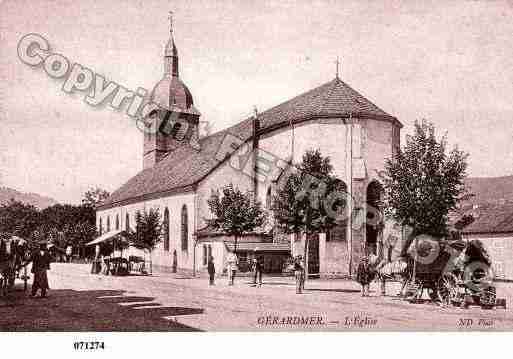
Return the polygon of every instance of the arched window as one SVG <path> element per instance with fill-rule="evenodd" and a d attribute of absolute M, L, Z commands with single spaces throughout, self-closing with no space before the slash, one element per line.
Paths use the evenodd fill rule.
<path fill-rule="evenodd" d="M 115 229 L 118 230 L 119 230 L 119 215 L 117 214 L 116 216 Z"/>
<path fill-rule="evenodd" d="M 166 208 L 164 212 L 163 230 L 164 240 L 164 249 L 165 251 L 169 251 L 170 243 L 170 237 L 169 239 L 170 233 L 170 226 L 169 211 L 167 207 Z"/>
<path fill-rule="evenodd" d="M 125 229 L 128 233 L 130 230 L 130 218 L 129 213 L 126 213 L 125 225 Z"/>
<path fill-rule="evenodd" d="M 182 206 L 181 215 L 181 247 L 182 251 L 187 251 L 188 247 L 188 216 L 186 204 Z"/>
<path fill-rule="evenodd" d="M 109 232 L 110 230 L 110 216 L 107 217 L 107 222 L 106 227 L 107 225 L 106 231 Z"/>
<path fill-rule="evenodd" d="M 100 216 L 99 221 L 99 226 L 98 231 L 101 236 L 102 234 L 103 229 L 102 224 L 102 219 Z"/>

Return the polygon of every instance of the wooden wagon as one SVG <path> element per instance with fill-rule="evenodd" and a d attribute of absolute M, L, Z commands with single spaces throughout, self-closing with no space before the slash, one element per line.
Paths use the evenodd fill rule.
<path fill-rule="evenodd" d="M 419 302 L 425 289 L 431 301 L 446 305 L 453 305 L 467 307 L 472 304 L 478 305 L 484 308 L 492 308 L 497 305 L 506 308 L 506 303 L 504 299 L 496 300 L 496 289 L 493 283 L 493 274 L 491 268 L 491 262 L 481 244 L 475 241 L 467 242 L 459 240 L 452 241 L 438 240 L 428 236 L 420 236 L 415 239 L 410 248 L 409 253 L 413 260 L 413 266 L 407 290 L 406 297 L 410 302 Z"/>

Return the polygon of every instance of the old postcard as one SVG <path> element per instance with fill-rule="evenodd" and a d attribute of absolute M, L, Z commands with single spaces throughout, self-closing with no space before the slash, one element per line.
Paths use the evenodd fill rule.
<path fill-rule="evenodd" d="M 384 1 L 124 1 L 0 0 L 1 39 L 0 80 L 0 328 L 2 332 L 261 332 L 513 331 L 513 5 L 512 1 L 458 1 L 436 2 Z M 73 344 L 74 351 L 102 351 L 105 342 L 78 338 Z"/>

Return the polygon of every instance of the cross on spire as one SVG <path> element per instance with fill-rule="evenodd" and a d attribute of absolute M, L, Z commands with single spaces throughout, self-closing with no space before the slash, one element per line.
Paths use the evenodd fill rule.
<path fill-rule="evenodd" d="M 173 11 L 169 11 L 169 15 L 168 18 L 170 22 L 170 33 L 173 34 Z"/>
<path fill-rule="evenodd" d="M 338 55 L 335 62 L 336 66 L 336 77 L 338 80 L 339 76 L 339 69 L 340 61 Z"/>

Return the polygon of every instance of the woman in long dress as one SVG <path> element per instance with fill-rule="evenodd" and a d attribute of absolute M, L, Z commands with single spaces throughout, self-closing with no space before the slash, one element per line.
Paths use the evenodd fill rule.
<path fill-rule="evenodd" d="M 47 276 L 47 272 L 50 268 L 51 257 L 48 252 L 46 243 L 40 243 L 40 248 L 37 252 L 33 254 L 32 259 L 32 273 L 34 274 L 34 278 L 32 286 L 32 296 L 35 296 L 38 290 L 41 289 L 41 297 L 46 297 L 47 290 L 49 289 L 48 279 Z"/>

